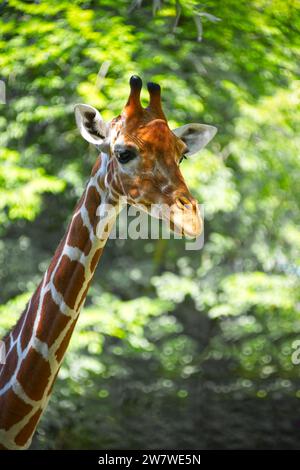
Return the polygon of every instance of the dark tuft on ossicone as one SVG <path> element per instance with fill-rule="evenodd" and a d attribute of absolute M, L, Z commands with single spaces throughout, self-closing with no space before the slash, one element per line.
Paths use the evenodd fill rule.
<path fill-rule="evenodd" d="M 129 83 L 132 90 L 133 89 L 141 90 L 142 86 L 142 81 L 140 77 L 136 75 L 131 76 Z"/>
<path fill-rule="evenodd" d="M 147 86 L 149 93 L 156 92 L 160 92 L 161 90 L 161 88 L 159 84 L 153 82 L 149 82 L 148 81 Z"/>

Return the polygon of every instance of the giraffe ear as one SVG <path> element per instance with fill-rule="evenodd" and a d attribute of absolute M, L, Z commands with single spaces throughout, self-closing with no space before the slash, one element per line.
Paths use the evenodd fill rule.
<path fill-rule="evenodd" d="M 77 126 L 83 138 L 94 145 L 101 146 L 104 144 L 107 133 L 106 126 L 99 112 L 93 107 L 89 105 L 83 104 L 76 104 L 74 108 Z"/>
<path fill-rule="evenodd" d="M 190 156 L 198 152 L 210 142 L 217 132 L 217 128 L 213 126 L 202 124 L 194 123 L 190 123 L 192 124 L 187 124 L 173 130 L 173 133 L 183 141 L 184 141 L 188 148 L 187 156 Z"/>

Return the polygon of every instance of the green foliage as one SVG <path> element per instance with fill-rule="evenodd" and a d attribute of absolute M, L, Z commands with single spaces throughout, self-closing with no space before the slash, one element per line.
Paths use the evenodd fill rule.
<path fill-rule="evenodd" d="M 34 220 L 40 210 L 41 202 L 41 195 L 45 192 L 59 192 L 63 190 L 65 186 L 63 181 L 53 176 L 46 175 L 43 168 L 35 168 L 33 169 L 20 166 L 20 154 L 16 151 L 7 148 L 0 152 L 0 162 L 1 166 L 0 173 L 0 193 L 1 201 L 0 206 L 1 216 L 0 221 L 2 225 L 9 220 L 13 220 L 19 218 Z"/>
<path fill-rule="evenodd" d="M 220 128 L 215 140 L 200 155 L 183 163 L 182 170 L 195 196 L 205 205 L 205 245 L 201 252 L 185 252 L 183 243 L 173 240 L 143 240 L 109 241 L 66 357 L 47 412 L 41 423 L 32 448 L 285 448 L 299 448 L 299 366 L 292 363 L 293 341 L 300 338 L 299 304 L 300 196 L 299 190 L 300 166 L 299 60 L 300 38 L 299 6 L 294 0 L 208 1 L 142 1 L 42 0 L 35 2 L 8 0 L 1 6 L 0 69 L 7 91 L 7 105 L 0 105 L 0 222 L 1 230 L 0 253 L 0 336 L 13 325 L 51 258 L 97 155 L 76 134 L 72 106 L 77 102 L 91 103 L 108 120 L 119 113 L 128 95 L 128 77 L 137 72 L 144 78 L 161 81 L 165 110 L 173 127 L 188 122 L 207 122 Z"/>

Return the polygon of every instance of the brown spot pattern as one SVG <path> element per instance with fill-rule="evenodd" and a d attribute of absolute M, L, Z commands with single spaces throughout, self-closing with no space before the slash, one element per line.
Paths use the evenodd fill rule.
<path fill-rule="evenodd" d="M 23 361 L 22 366 L 17 376 L 18 381 L 20 382 L 26 394 L 33 400 L 39 400 L 43 397 L 44 391 L 49 381 L 51 374 L 51 372 L 49 364 L 35 349 L 31 348 Z"/>
<path fill-rule="evenodd" d="M 5 385 L 10 379 L 14 373 L 15 372 L 18 361 L 17 346 L 14 346 L 13 348 L 7 356 L 5 366 L 2 371 L 0 379 L 1 387 Z"/>
<path fill-rule="evenodd" d="M 103 250 L 102 248 L 99 248 L 95 253 L 93 256 L 90 267 L 92 273 L 93 273 L 96 267 L 100 257 Z"/>
<path fill-rule="evenodd" d="M 95 234 L 96 226 L 97 222 L 96 217 L 98 218 L 96 215 L 97 210 L 101 202 L 101 199 L 99 194 L 95 187 L 94 188 L 93 186 L 89 188 L 87 195 L 88 204 L 87 209 L 89 216 L 90 221 L 94 228 L 94 230 Z"/>
<path fill-rule="evenodd" d="M 15 443 L 20 446 L 24 446 L 30 438 L 35 428 L 42 413 L 42 409 L 40 409 L 36 412 L 35 412 L 28 422 L 18 434 L 15 439 Z"/>
<path fill-rule="evenodd" d="M 89 281 L 86 288 L 83 293 L 79 302 L 78 307 L 78 309 L 79 311 L 85 299 L 90 286 L 91 281 Z"/>
<path fill-rule="evenodd" d="M 99 155 L 96 161 L 96 162 L 93 167 L 91 175 L 94 176 L 95 176 L 95 174 L 99 171 L 101 164 L 101 155 Z"/>
<path fill-rule="evenodd" d="M 66 326 L 70 319 L 71 318 L 61 313 L 58 306 L 52 298 L 51 292 L 49 290 L 45 296 L 43 302 L 40 320 L 37 331 L 37 337 L 39 340 L 47 343 L 50 348 L 61 332 Z"/>
<path fill-rule="evenodd" d="M 1 424 L 1 428 L 7 430 L 11 428 L 15 424 L 20 421 L 32 410 L 32 406 L 23 402 L 15 393 L 12 389 L 9 389 L 4 395 L 0 396 L 0 410 Z"/>
<path fill-rule="evenodd" d="M 54 276 L 54 285 L 57 290 L 61 293 L 63 297 L 65 302 L 69 307 L 74 308 L 76 301 L 78 293 L 84 282 L 85 277 L 84 268 L 80 262 L 76 261 L 72 261 L 65 255 L 63 255 L 58 268 Z"/>
<path fill-rule="evenodd" d="M 77 215 L 73 220 L 72 224 L 70 228 L 68 240 L 68 245 L 75 247 L 81 250 L 86 256 L 90 252 L 92 245 L 90 240 L 89 233 L 88 229 L 83 224 L 82 218 L 80 214 Z"/>
<path fill-rule="evenodd" d="M 60 242 L 59 246 L 58 246 L 52 259 L 48 269 L 47 272 L 46 284 L 48 284 L 50 282 L 51 276 L 53 272 L 57 266 L 57 264 L 62 252 L 66 241 L 67 235 L 67 233 L 66 233 Z"/>
<path fill-rule="evenodd" d="M 77 319 L 73 321 L 70 327 L 60 345 L 56 352 L 56 357 L 58 362 L 60 362 L 62 359 L 70 341 L 74 328 L 76 324 Z"/>
<path fill-rule="evenodd" d="M 18 337 L 20 333 L 22 326 L 25 313 L 26 309 L 25 310 L 22 314 L 20 318 L 14 328 L 12 334 L 14 340 L 16 340 Z"/>
<path fill-rule="evenodd" d="M 36 313 L 37 312 L 40 298 L 40 294 L 42 285 L 42 283 L 41 283 L 34 294 L 32 298 L 30 306 L 28 312 L 23 315 L 27 315 L 26 316 L 24 320 L 25 321 L 22 332 L 21 339 L 21 345 L 23 351 L 27 346 L 32 336 L 33 329 Z"/>

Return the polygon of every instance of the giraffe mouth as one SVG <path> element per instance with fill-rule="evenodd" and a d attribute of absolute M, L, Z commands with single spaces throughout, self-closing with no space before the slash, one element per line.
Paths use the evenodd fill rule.
<path fill-rule="evenodd" d="M 198 207 L 192 207 L 180 206 L 176 203 L 170 205 L 166 204 L 159 204 L 137 203 L 135 201 L 134 206 L 146 213 L 157 219 L 163 220 L 171 231 L 179 235 L 189 238 L 196 238 L 201 235 L 203 228 L 203 220 Z"/>
<path fill-rule="evenodd" d="M 153 217 L 157 219 L 163 220 L 171 231 L 179 235 L 189 238 L 196 238 L 201 235 L 203 228 L 203 220 L 198 207 L 187 207 L 179 206 L 175 203 L 171 205 L 161 204 L 150 205 L 152 204 L 138 204 L 136 206 Z"/>
<path fill-rule="evenodd" d="M 175 209 L 172 210 L 168 219 L 164 219 L 169 223 L 170 228 L 173 232 L 184 236 L 188 238 L 196 238 L 200 236 L 203 230 L 203 221 L 201 216 L 197 210 L 179 210 Z"/>

